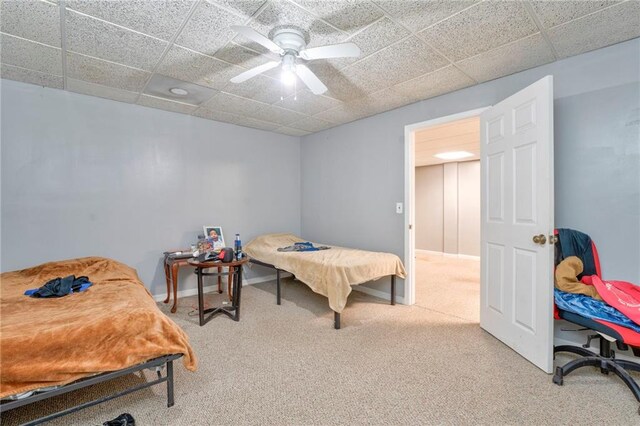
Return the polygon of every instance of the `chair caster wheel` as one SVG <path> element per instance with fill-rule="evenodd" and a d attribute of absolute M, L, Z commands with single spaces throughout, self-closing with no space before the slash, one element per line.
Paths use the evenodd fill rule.
<path fill-rule="evenodd" d="M 560 376 L 556 374 L 557 375 L 554 375 L 552 380 L 554 384 L 561 386 L 563 385 L 563 378 Z"/>

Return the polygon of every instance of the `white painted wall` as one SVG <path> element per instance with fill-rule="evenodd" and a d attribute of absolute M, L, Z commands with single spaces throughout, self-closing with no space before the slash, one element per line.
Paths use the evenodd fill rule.
<path fill-rule="evenodd" d="M 112 257 L 136 268 L 142 280 L 155 295 L 166 291 L 162 259 L 162 251 L 188 246 L 201 233 L 203 225 L 221 225 L 230 246 L 237 231 L 245 243 L 257 235 L 269 232 L 300 232 L 300 138 L 210 121 L 205 119 L 10 81 L 2 79 L 1 96 L 1 270 L 8 271 L 54 260 L 93 255 Z M 180 276 L 180 289 L 194 288 L 195 280 L 189 267 Z M 247 267 L 246 278 L 270 272 Z"/>
<path fill-rule="evenodd" d="M 480 161 L 469 161 L 467 162 L 456 162 L 416 168 L 415 188 L 416 220 L 415 224 L 417 249 L 474 256 L 480 256 Z"/>

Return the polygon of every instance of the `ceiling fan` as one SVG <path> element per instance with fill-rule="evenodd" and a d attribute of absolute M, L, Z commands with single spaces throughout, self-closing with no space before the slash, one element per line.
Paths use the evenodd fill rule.
<path fill-rule="evenodd" d="M 296 76 L 315 94 L 322 94 L 328 89 L 321 80 L 305 65 L 306 61 L 321 59 L 352 57 L 358 57 L 361 52 L 358 46 L 353 43 L 346 43 L 310 48 L 306 48 L 305 34 L 300 30 L 292 27 L 280 28 L 273 32 L 273 40 L 246 26 L 231 26 L 233 30 L 250 40 L 260 44 L 269 50 L 272 61 L 266 63 L 248 70 L 234 77 L 230 81 L 234 83 L 241 83 L 249 79 L 281 65 L 282 70 L 281 79 L 284 85 L 294 84 Z"/>

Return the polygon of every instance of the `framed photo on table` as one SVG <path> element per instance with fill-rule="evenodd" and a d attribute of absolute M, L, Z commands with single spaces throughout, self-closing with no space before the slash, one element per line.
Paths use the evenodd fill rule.
<path fill-rule="evenodd" d="M 222 230 L 221 226 L 203 226 L 204 235 L 206 240 L 211 244 L 214 250 L 218 250 L 226 247 Z"/>

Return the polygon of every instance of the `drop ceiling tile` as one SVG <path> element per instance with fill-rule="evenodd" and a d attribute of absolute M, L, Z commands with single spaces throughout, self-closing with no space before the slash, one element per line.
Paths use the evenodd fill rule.
<path fill-rule="evenodd" d="M 340 69 L 365 57 L 397 41 L 410 35 L 409 31 L 386 17 L 371 25 L 348 40 L 356 44 L 361 50 L 361 55 L 357 58 L 345 58 L 333 59 L 329 61 L 337 68 Z"/>
<path fill-rule="evenodd" d="M 57 5 L 41 1 L 27 0 L 3 0 L 1 4 L 2 10 L 0 14 L 0 29 L 2 32 L 42 43 L 56 47 L 61 47 L 60 24 L 60 17 L 59 8 Z"/>
<path fill-rule="evenodd" d="M 449 66 L 436 71 L 402 83 L 394 87 L 395 91 L 404 95 L 413 101 L 426 99 L 473 85 L 474 81 L 453 66 Z"/>
<path fill-rule="evenodd" d="M 294 136 L 299 137 L 304 136 L 310 134 L 310 132 L 308 132 L 301 130 L 288 127 L 281 127 L 274 130 L 275 132 L 291 136 Z"/>
<path fill-rule="evenodd" d="M 546 0 L 542 1 L 538 0 L 531 0 L 530 2 L 536 15 L 537 15 L 541 23 L 546 29 L 572 20 L 620 2 L 620 0 L 572 0 L 552 1 Z"/>
<path fill-rule="evenodd" d="M 289 125 L 294 122 L 303 119 L 305 116 L 296 112 L 270 105 L 264 105 L 264 104 L 255 110 L 247 111 L 244 115 L 248 117 L 264 121 L 275 123 L 281 126 Z"/>
<path fill-rule="evenodd" d="M 416 0 L 412 1 L 404 0 L 400 1 L 396 0 L 376 0 L 377 4 L 397 20 L 413 31 L 417 32 L 455 14 L 466 8 L 471 6 L 481 0 Z"/>
<path fill-rule="evenodd" d="M 226 86 L 224 91 L 235 95 L 254 100 L 270 104 L 279 101 L 285 92 L 280 81 L 274 79 L 263 75 L 259 75 L 241 83 L 231 83 Z"/>
<path fill-rule="evenodd" d="M 253 128 L 263 130 L 272 131 L 281 126 L 280 125 L 259 120 L 248 117 L 239 117 L 235 119 L 234 123 L 241 126 Z"/>
<path fill-rule="evenodd" d="M 63 87 L 63 77 L 42 73 L 35 71 L 17 67 L 10 65 L 2 64 L 0 70 L 0 77 L 4 79 L 8 79 L 41 86 L 62 89 Z"/>
<path fill-rule="evenodd" d="M 236 114 L 230 113 L 217 109 L 213 109 L 205 107 L 201 107 L 194 112 L 193 115 L 206 119 L 234 124 L 242 126 L 255 128 L 272 131 L 281 126 L 280 125 Z"/>
<path fill-rule="evenodd" d="M 353 32 L 358 30 L 375 21 L 383 16 L 383 12 L 370 1 L 360 0 L 327 0 L 323 1 L 311 0 L 294 0 L 297 4 L 334 26 L 342 30 L 349 32 Z"/>
<path fill-rule="evenodd" d="M 413 96 L 409 96 L 396 90 L 395 86 L 371 94 L 355 101 L 371 110 L 371 114 L 373 114 L 391 110 L 411 103 L 415 100 Z"/>
<path fill-rule="evenodd" d="M 310 132 L 315 132 L 323 130 L 335 126 L 335 124 L 325 120 L 315 117 L 306 117 L 301 120 L 292 123 L 287 126 Z"/>
<path fill-rule="evenodd" d="M 375 113 L 375 112 L 368 103 L 356 100 L 351 102 L 346 102 L 335 108 L 317 114 L 313 117 L 339 124 L 350 122 L 358 119 L 363 118 Z"/>
<path fill-rule="evenodd" d="M 65 5 L 69 8 L 97 18 L 165 40 L 169 40 L 176 32 L 188 13 L 195 0 L 128 0 L 124 1 L 102 0 L 66 0 Z"/>
<path fill-rule="evenodd" d="M 2 63 L 40 72 L 45 74 L 62 75 L 62 53 L 61 49 L 52 47 L 4 34 L 0 34 L 0 38 L 2 49 Z"/>
<path fill-rule="evenodd" d="M 151 74 L 147 72 L 133 68 L 77 54 L 67 53 L 67 77 L 93 83 L 134 92 L 140 92 Z"/>
<path fill-rule="evenodd" d="M 187 114 L 191 114 L 198 107 L 191 105 L 182 103 L 168 100 L 152 96 L 142 95 L 137 103 L 140 105 L 161 109 L 169 111 Z"/>
<path fill-rule="evenodd" d="M 559 56 L 564 57 L 575 55 L 610 45 L 640 36 L 640 2 L 632 0 L 553 28 L 547 31 L 550 39 Z"/>
<path fill-rule="evenodd" d="M 337 43 L 347 37 L 347 33 L 339 30 L 325 23 L 317 18 L 312 14 L 294 4 L 284 0 L 272 0 L 268 4 L 257 16 L 252 19 L 249 25 L 265 36 L 269 36 L 269 32 L 275 27 L 280 26 L 293 25 L 307 32 L 309 36 L 309 41 L 308 46 L 311 47 Z M 247 44 L 246 38 L 237 37 L 235 41 L 253 48 L 251 44 Z"/>
<path fill-rule="evenodd" d="M 325 94 L 330 97 L 342 101 L 347 101 L 359 98 L 365 95 L 366 91 L 355 82 L 351 81 L 343 72 L 337 69 L 329 61 L 318 61 L 307 64 L 308 66 L 327 87 L 328 91 Z"/>
<path fill-rule="evenodd" d="M 133 103 L 137 97 L 137 93 L 127 91 L 116 88 L 104 86 L 83 81 L 67 78 L 67 90 L 78 93 L 83 94 L 129 103 Z"/>
<path fill-rule="evenodd" d="M 217 121 L 229 123 L 234 123 L 234 120 L 238 117 L 237 115 L 218 110 L 208 108 L 203 106 L 194 111 L 192 115 L 202 118 Z"/>
<path fill-rule="evenodd" d="M 66 47 L 68 51 L 79 53 L 137 68 L 151 71 L 157 63 L 167 45 L 167 42 L 116 26 L 100 20 L 68 10 L 66 14 L 65 30 L 66 34 Z"/>
<path fill-rule="evenodd" d="M 250 17 L 264 4 L 266 0 L 213 0 L 212 2 L 232 10 L 246 17 Z"/>
<path fill-rule="evenodd" d="M 477 81 L 482 82 L 494 79 L 554 61 L 554 56 L 550 48 L 542 35 L 539 33 L 528 37 L 456 63 L 462 70 Z"/>
<path fill-rule="evenodd" d="M 246 68 L 252 68 L 263 64 L 271 60 L 271 59 L 254 51 L 232 42 L 230 42 L 215 53 L 214 57 L 227 62 Z"/>
<path fill-rule="evenodd" d="M 420 32 L 420 36 L 450 59 L 456 61 L 481 53 L 532 34 L 538 31 L 537 27 L 521 2 L 516 2 L 493 0 L 487 0 L 461 12 Z"/>
<path fill-rule="evenodd" d="M 221 111 L 263 121 L 275 123 L 282 127 L 305 117 L 295 112 L 237 96 L 223 92 L 215 96 L 204 104 L 203 107 L 210 110 Z"/>
<path fill-rule="evenodd" d="M 325 110 L 333 108 L 340 105 L 340 101 L 321 95 L 316 95 L 308 90 L 304 89 L 299 91 L 296 95 L 291 95 L 276 103 L 275 105 L 307 115 L 313 115 Z"/>
<path fill-rule="evenodd" d="M 376 53 L 342 70 L 344 75 L 366 93 L 371 93 L 448 65 L 448 61 L 433 50 L 420 40 L 413 36 L 403 41 Z"/>
<path fill-rule="evenodd" d="M 212 56 L 232 38 L 235 34 L 230 27 L 234 25 L 243 25 L 247 19 L 237 15 L 221 8 L 207 1 L 203 0 L 196 9 L 188 22 L 176 40 L 176 44 Z"/>
<path fill-rule="evenodd" d="M 196 52 L 173 45 L 159 66 L 157 72 L 177 79 L 221 90 L 229 83 L 230 78 L 244 71 L 244 69 Z"/>

